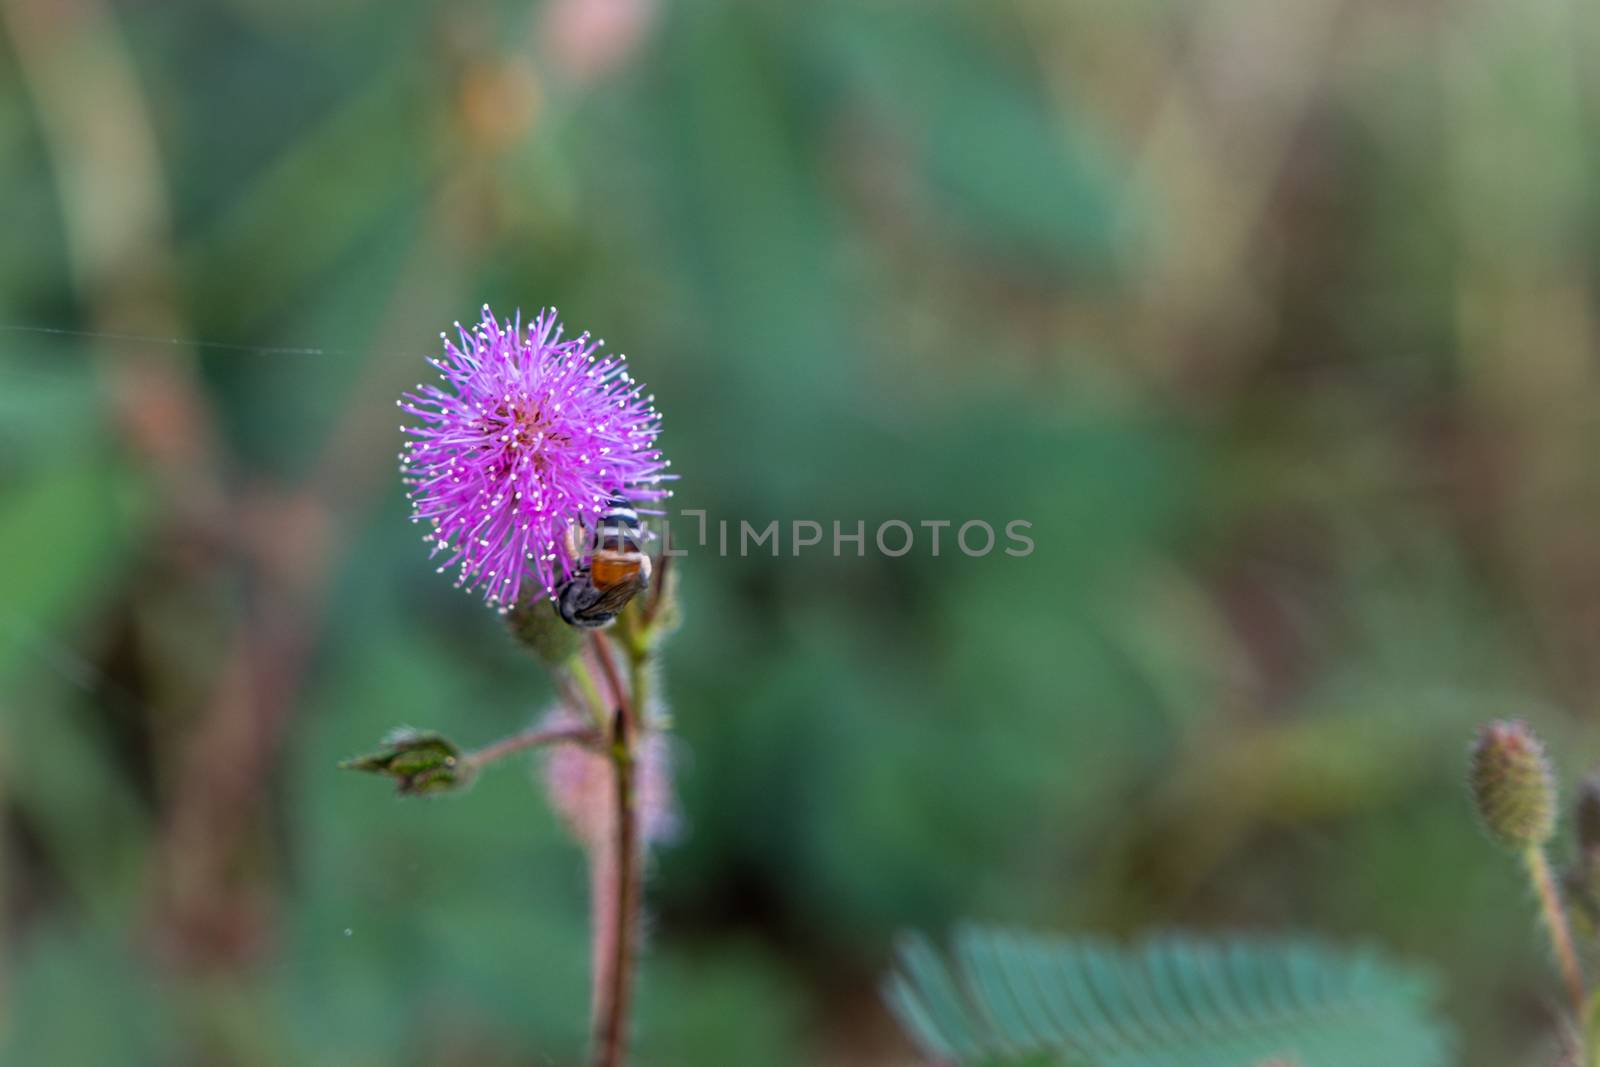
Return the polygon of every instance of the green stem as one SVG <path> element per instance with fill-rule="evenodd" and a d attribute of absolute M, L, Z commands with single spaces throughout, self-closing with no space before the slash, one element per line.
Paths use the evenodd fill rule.
<path fill-rule="evenodd" d="M 588 707 L 596 729 L 604 736 L 609 736 L 611 717 L 587 663 L 582 655 L 572 657 L 571 673 Z"/>
<path fill-rule="evenodd" d="M 656 724 L 649 722 L 649 674 L 648 670 L 649 652 L 648 630 L 642 633 L 631 627 L 621 644 L 628 658 L 629 668 L 629 688 L 633 698 L 634 707 L 642 730 Z"/>
<path fill-rule="evenodd" d="M 1553 874 L 1542 847 L 1535 846 L 1526 850 L 1523 857 L 1529 878 L 1539 902 L 1545 926 L 1577 1018 L 1581 1021 L 1585 1015 L 1586 999 L 1584 981 L 1571 932 Z"/>

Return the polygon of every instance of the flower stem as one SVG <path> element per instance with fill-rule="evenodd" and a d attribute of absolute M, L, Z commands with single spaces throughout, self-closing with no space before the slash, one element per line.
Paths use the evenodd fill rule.
<path fill-rule="evenodd" d="M 649 728 L 661 725 L 651 719 L 648 692 L 649 676 L 648 665 L 652 641 L 649 613 L 656 606 L 652 605 L 643 615 L 630 612 L 624 615 L 619 624 L 620 636 L 618 642 L 627 657 L 629 672 L 629 689 L 642 723 L 641 728 Z"/>
<path fill-rule="evenodd" d="M 1584 981 L 1570 929 L 1559 893 L 1547 858 L 1541 846 L 1527 848 L 1523 856 L 1531 883 L 1538 898 L 1545 926 L 1577 1018 L 1583 1019 L 1586 1003 Z"/>
<path fill-rule="evenodd" d="M 625 690 L 612 659 L 609 643 L 600 633 L 594 632 L 592 636 L 594 653 L 613 696 L 615 709 L 628 721 L 630 733 L 637 723 Z"/>
<path fill-rule="evenodd" d="M 578 687 L 595 723 L 597 731 L 604 737 L 608 734 L 610 726 L 610 714 L 606 711 L 606 706 L 587 664 L 581 656 L 576 656 L 571 660 L 572 668 L 571 675 Z"/>
<path fill-rule="evenodd" d="M 605 1000 L 597 1017 L 595 1067 L 619 1067 L 624 1061 L 635 957 L 633 939 L 637 927 L 641 890 L 635 781 L 635 767 L 631 731 L 627 716 L 618 709 L 612 755 L 614 769 L 616 812 L 615 856 L 616 872 L 614 883 L 616 903 L 610 914 L 617 927 L 609 941 L 612 950 L 603 987 Z"/>
<path fill-rule="evenodd" d="M 610 950 L 595 962 L 602 971 L 597 989 L 601 1002 L 595 1006 L 595 1067 L 619 1067 L 624 1062 L 635 955 L 634 944 L 642 895 L 641 862 L 636 796 L 636 765 L 635 750 L 637 722 L 630 709 L 628 695 L 612 661 L 608 641 L 596 633 L 593 649 L 614 700 L 610 753 L 613 767 L 615 811 L 614 825 L 615 875 L 608 888 L 614 895 L 611 908 L 597 907 L 595 915 L 613 926 L 601 932 L 597 944 Z"/>

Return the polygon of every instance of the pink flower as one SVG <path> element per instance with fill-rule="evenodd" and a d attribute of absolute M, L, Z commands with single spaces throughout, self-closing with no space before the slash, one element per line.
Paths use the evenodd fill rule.
<path fill-rule="evenodd" d="M 565 536 L 569 526 L 591 524 L 615 494 L 628 498 L 642 514 L 660 514 L 639 504 L 666 499 L 667 462 L 655 447 L 660 415 L 627 370 L 624 356 L 602 356 L 588 332 L 566 341 L 554 308 L 545 310 L 524 331 L 520 318 L 498 322 L 485 304 L 481 321 L 468 332 L 457 323 L 459 345 L 444 337 L 444 356 L 432 360 L 445 387 L 420 384 L 397 403 L 420 423 L 401 429 L 410 436 L 400 457 L 414 522 L 428 523 L 432 555 L 445 557 L 438 571 L 457 570 L 457 586 L 482 591 L 486 601 L 504 610 L 528 590 L 547 596 L 579 561 L 569 558 Z"/>

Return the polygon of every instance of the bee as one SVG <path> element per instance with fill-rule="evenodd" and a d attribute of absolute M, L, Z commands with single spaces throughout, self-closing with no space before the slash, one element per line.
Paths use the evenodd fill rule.
<path fill-rule="evenodd" d="M 640 548 L 640 528 L 637 514 L 626 498 L 616 494 L 609 502 L 591 537 L 588 554 L 579 553 L 577 526 L 569 527 L 567 537 L 571 558 L 582 560 L 555 592 L 556 606 L 562 619 L 570 625 L 587 630 L 608 625 L 634 596 L 648 588 L 651 571 L 651 559 Z"/>

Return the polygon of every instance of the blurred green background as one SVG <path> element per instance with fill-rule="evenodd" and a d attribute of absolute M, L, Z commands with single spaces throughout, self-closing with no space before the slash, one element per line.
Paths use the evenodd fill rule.
<path fill-rule="evenodd" d="M 1515 872 L 1473 826 L 1459 781 L 1467 737 L 1481 718 L 1522 714 L 1550 740 L 1569 781 L 1600 754 L 1600 505 L 1596 274 L 1600 19 L 1573 0 L 1393 4 L 1347 0 L 822 0 L 472 0 L 0 0 L 0 828 L 0 1063 L 350 1067 L 579 1063 L 588 1011 L 584 870 L 521 764 L 497 768 L 465 797 L 413 803 L 333 765 L 403 722 L 479 743 L 522 726 L 550 704 L 551 686 L 482 606 L 433 573 L 400 498 L 395 402 L 451 320 L 549 304 L 627 353 L 658 398 L 683 507 L 737 521 L 1031 520 L 1033 556 L 906 555 L 692 556 L 682 564 L 685 624 L 665 652 L 684 834 L 656 858 L 637 1050 L 640 1064 L 910 1064 L 913 1057 L 876 995 L 896 931 L 972 917 L 1066 930 L 1291 929 L 1384 944 L 1441 972 L 1469 1066 L 1521 1062 L 1552 1030 L 1558 994 Z"/>

